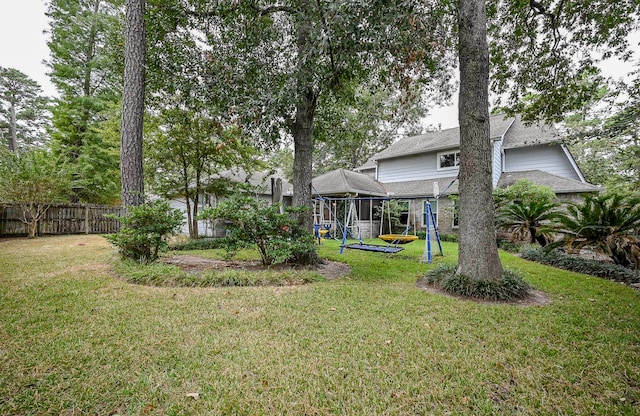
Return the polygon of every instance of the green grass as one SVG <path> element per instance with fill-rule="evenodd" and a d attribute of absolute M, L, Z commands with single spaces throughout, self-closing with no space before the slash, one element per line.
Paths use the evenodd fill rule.
<path fill-rule="evenodd" d="M 113 271 L 127 282 L 138 284 L 163 287 L 220 287 L 243 286 L 264 286 L 268 285 L 283 286 L 297 285 L 322 281 L 326 280 L 323 276 L 313 271 L 305 270 L 284 270 L 280 271 L 276 268 L 269 268 L 262 270 L 211 270 L 200 272 L 187 272 L 174 265 L 155 263 L 142 265 L 132 261 L 115 260 L 111 266 Z"/>
<path fill-rule="evenodd" d="M 339 256 L 337 243 L 330 241 L 320 248 L 322 256 L 351 264 L 352 272 L 347 278 L 298 286 L 210 288 L 154 287 L 131 284 L 112 276 L 109 266 L 115 251 L 99 236 L 70 236 L 25 240 L 0 240 L 0 415 L 72 414 L 169 415 L 316 415 L 515 414 L 528 415 L 551 414 L 637 414 L 640 403 L 640 293 L 622 285 L 521 260 L 501 252 L 504 265 L 522 273 L 531 285 L 551 295 L 551 305 L 526 307 L 477 303 L 426 293 L 413 285 L 431 266 L 419 262 L 423 246 L 414 242 L 394 256 L 352 251 Z M 456 244 L 445 244 L 445 258 L 437 257 L 435 262 L 455 261 Z M 185 395 L 199 392 L 198 401 Z"/>

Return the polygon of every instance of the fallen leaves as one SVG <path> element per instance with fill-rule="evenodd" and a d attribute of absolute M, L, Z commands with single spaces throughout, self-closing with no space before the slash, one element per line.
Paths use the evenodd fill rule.
<path fill-rule="evenodd" d="M 186 398 L 187 397 L 189 397 L 195 400 L 198 400 L 200 396 L 200 393 L 196 392 L 185 393 Z"/>

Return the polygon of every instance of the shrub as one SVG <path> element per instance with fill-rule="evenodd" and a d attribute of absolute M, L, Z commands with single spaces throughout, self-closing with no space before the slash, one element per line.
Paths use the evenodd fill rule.
<path fill-rule="evenodd" d="M 497 301 L 508 301 L 525 298 L 531 289 L 530 285 L 526 283 L 518 273 L 510 270 L 505 270 L 500 278 L 496 280 L 488 279 L 473 279 L 467 276 L 456 273 L 457 268 L 457 264 L 443 264 L 428 272 L 426 276 L 426 281 L 440 288 L 449 293 L 469 298 Z"/>
<path fill-rule="evenodd" d="M 557 210 L 560 204 L 540 199 L 541 200 L 513 202 L 503 206 L 497 211 L 496 219 L 498 227 L 511 232 L 517 238 L 521 239 L 529 236 L 530 244 L 538 243 L 542 246 L 546 246 L 553 239 L 548 229 L 551 223 L 558 215 Z"/>
<path fill-rule="evenodd" d="M 497 242 L 498 248 L 511 253 L 518 253 L 520 250 L 521 246 L 518 244 L 511 241 L 505 240 L 498 240 Z"/>
<path fill-rule="evenodd" d="M 558 250 L 555 250 L 547 252 L 542 249 L 530 246 L 526 246 L 521 249 L 521 254 L 522 258 L 562 269 L 590 275 L 603 278 L 614 281 L 623 282 L 627 284 L 636 283 L 640 283 L 640 272 L 618 265 L 601 261 L 585 259 L 566 254 Z"/>
<path fill-rule="evenodd" d="M 222 241 L 223 247 L 231 257 L 238 249 L 256 246 L 264 265 L 286 262 L 299 263 L 305 263 L 311 252 L 315 252 L 313 234 L 305 230 L 293 216 L 307 210 L 307 207 L 287 207 L 282 214 L 279 205 L 270 205 L 266 202 L 247 195 L 238 194 L 222 201 L 216 208 L 210 208 L 200 213 L 200 218 L 209 220 L 223 219 L 233 224 L 229 229 L 229 233 Z"/>
<path fill-rule="evenodd" d="M 554 201 L 556 197 L 555 193 L 550 187 L 542 185 L 538 185 L 528 179 L 518 179 L 511 185 L 506 188 L 496 188 L 493 192 L 493 196 L 497 211 L 501 207 L 516 201 L 526 205 L 535 202 L 549 203 Z"/>
<path fill-rule="evenodd" d="M 443 242 L 458 242 L 458 236 L 455 234 L 440 234 L 440 240 Z M 426 238 L 426 231 L 417 231 L 416 234 L 420 240 L 425 240 Z M 432 240 L 435 236 L 435 234 L 434 230 L 431 230 L 431 236 Z"/>
<path fill-rule="evenodd" d="M 181 251 L 196 250 L 200 250 L 219 249 L 224 247 L 224 242 L 222 238 L 201 238 L 197 239 L 191 239 L 186 241 L 178 242 L 174 243 L 169 246 L 169 250 Z"/>
<path fill-rule="evenodd" d="M 178 232 L 184 221 L 184 216 L 179 210 L 170 208 L 167 201 L 158 201 L 151 203 L 146 203 L 139 206 L 129 207 L 127 215 L 119 217 L 115 216 L 110 217 L 119 219 L 122 226 L 119 232 L 105 237 L 108 241 L 117 247 L 122 257 L 134 260 L 140 263 L 150 263 L 156 261 L 160 250 L 167 247 L 167 237 Z"/>
<path fill-rule="evenodd" d="M 579 252 L 582 247 L 592 247 L 598 251 L 610 257 L 613 262 L 620 265 L 640 267 L 640 239 L 636 233 L 640 226 L 640 198 L 636 196 L 623 195 L 614 193 L 596 195 L 586 195 L 582 204 L 571 204 L 567 206 L 567 215 L 558 217 L 559 224 L 557 228 L 558 232 L 563 234 L 563 239 L 551 246 L 564 245 L 569 252 Z"/>
<path fill-rule="evenodd" d="M 441 234 L 440 237 L 441 241 L 446 242 L 458 242 L 459 239 L 457 234 Z"/>
<path fill-rule="evenodd" d="M 0 150 L 0 202 L 7 202 L 16 203 L 22 211 L 21 220 L 27 227 L 29 238 L 34 238 L 38 228 L 38 224 L 45 216 L 52 202 L 61 202 L 68 201 L 71 190 L 71 173 L 66 166 L 53 156 L 48 150 L 34 149 L 20 154 L 8 153 Z"/>

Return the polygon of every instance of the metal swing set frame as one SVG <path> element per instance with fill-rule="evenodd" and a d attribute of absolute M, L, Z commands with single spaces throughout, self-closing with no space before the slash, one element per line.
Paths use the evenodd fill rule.
<path fill-rule="evenodd" d="M 398 245 L 408 243 L 418 238 L 408 238 L 410 229 L 411 201 L 425 199 L 425 222 L 426 229 L 425 248 L 422 260 L 430 264 L 432 260 L 431 233 L 433 231 L 441 256 L 444 255 L 440 236 L 431 203 L 428 196 L 420 198 L 394 197 L 354 197 L 338 198 L 318 197 L 314 201 L 321 201 L 321 211 L 327 205 L 330 219 L 332 215 L 331 202 L 348 201 L 350 206 L 344 225 L 337 218 L 334 212 L 333 219 L 342 232 L 342 239 L 340 247 L 340 255 L 347 249 L 352 249 L 364 251 L 392 254 L 402 251 L 404 248 Z M 388 243 L 387 245 L 364 243 L 362 239 L 355 202 L 363 200 L 372 201 L 377 200 L 382 202 L 381 224 L 379 237 Z M 409 201 L 407 225 L 403 234 L 382 234 L 384 211 L 384 201 L 401 200 Z M 358 235 L 356 243 L 347 244 L 348 235 L 353 234 L 351 223 L 355 224 Z M 436 203 L 441 196 L 437 182 L 434 182 L 434 198 Z M 319 244 L 321 243 L 320 224 L 318 220 L 314 227 Z M 445 193 L 451 187 L 458 178 L 456 176 L 445 189 Z M 387 210 L 390 224 L 390 209 L 389 205 Z"/>

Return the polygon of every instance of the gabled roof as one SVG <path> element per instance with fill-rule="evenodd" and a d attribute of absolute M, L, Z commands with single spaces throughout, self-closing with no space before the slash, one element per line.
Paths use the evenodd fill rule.
<path fill-rule="evenodd" d="M 460 143 L 460 129 L 458 127 L 439 131 L 431 132 L 421 135 L 404 138 L 396 142 L 371 158 L 373 160 L 382 160 L 414 154 L 424 153 L 459 147 Z M 500 139 L 507 130 L 514 119 L 512 118 L 507 118 L 503 115 L 495 115 L 490 118 L 490 137 L 493 139 Z"/>
<path fill-rule="evenodd" d="M 560 142 L 560 138 L 557 130 L 553 126 L 536 123 L 527 126 L 521 121 L 520 117 L 516 117 L 513 123 L 507 130 L 504 138 L 503 147 L 504 149 L 525 147 L 543 144 L 550 144 Z"/>
<path fill-rule="evenodd" d="M 497 187 L 501 188 L 505 188 L 513 184 L 519 179 L 528 179 L 537 184 L 550 187 L 556 194 L 573 193 L 600 192 L 602 188 L 588 183 L 562 177 L 538 170 L 532 170 L 528 171 L 504 172 L 499 179 Z"/>
<path fill-rule="evenodd" d="M 336 169 L 315 178 L 312 181 L 313 186 L 312 193 L 319 196 L 338 195 L 356 194 L 370 196 L 386 196 L 387 192 L 384 186 L 373 178 L 367 175 L 343 169 Z"/>

